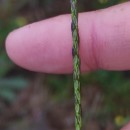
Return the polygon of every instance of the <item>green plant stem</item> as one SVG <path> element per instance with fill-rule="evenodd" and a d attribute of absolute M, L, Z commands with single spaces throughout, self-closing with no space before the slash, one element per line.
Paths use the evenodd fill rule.
<path fill-rule="evenodd" d="M 79 50 L 79 41 L 78 26 L 78 17 L 77 4 L 77 0 L 71 0 L 71 10 L 72 22 L 71 26 L 73 41 L 72 56 L 73 54 L 73 74 L 74 88 L 75 104 L 75 126 L 76 130 L 81 130 L 82 119 L 81 118 L 81 102 L 80 87 L 80 65 Z"/>

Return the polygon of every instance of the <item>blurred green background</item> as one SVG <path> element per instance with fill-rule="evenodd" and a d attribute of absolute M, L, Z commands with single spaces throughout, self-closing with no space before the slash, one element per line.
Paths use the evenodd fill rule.
<path fill-rule="evenodd" d="M 69 0 L 26 0 L 0 0 L 0 130 L 45 130 L 74 130 L 74 105 L 73 88 L 72 75 L 53 75 L 36 73 L 25 70 L 17 66 L 10 61 L 6 53 L 5 48 L 5 39 L 9 32 L 16 28 L 18 28 L 27 24 L 61 14 L 70 13 L 70 5 Z M 83 130 L 118 130 L 125 124 L 130 120 L 130 72 L 118 72 L 98 71 L 96 72 L 88 73 L 81 76 L 82 90 L 83 123 Z M 125 1 L 127 0 L 79 0 L 79 12 L 88 11 L 99 9 L 111 6 Z"/>

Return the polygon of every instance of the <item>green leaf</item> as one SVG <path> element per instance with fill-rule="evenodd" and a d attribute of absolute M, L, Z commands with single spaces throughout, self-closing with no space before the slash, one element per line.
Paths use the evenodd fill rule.
<path fill-rule="evenodd" d="M 28 81 L 22 78 L 15 78 L 15 77 L 11 79 L 5 78 L 7 79 L 0 79 L 0 90 L 3 89 L 11 89 L 20 90 L 26 87 L 28 83 Z"/>
<path fill-rule="evenodd" d="M 0 97 L 1 97 L 5 100 L 11 102 L 16 98 L 16 94 L 11 90 L 8 90 L 4 89 L 6 90 L 2 89 L 4 90 L 0 91 Z"/>

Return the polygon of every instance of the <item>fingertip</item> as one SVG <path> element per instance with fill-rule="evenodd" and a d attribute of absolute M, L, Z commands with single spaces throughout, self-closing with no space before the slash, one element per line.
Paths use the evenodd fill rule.
<path fill-rule="evenodd" d="M 59 17 L 53 18 L 46 20 L 27 25 L 10 33 L 7 37 L 6 42 L 6 50 L 9 57 L 13 62 L 22 67 L 29 70 L 38 72 L 55 73 L 71 73 L 72 71 L 72 67 L 71 46 L 71 33 L 69 29 L 69 20 L 70 20 L 68 16 L 61 16 Z"/>
<path fill-rule="evenodd" d="M 5 44 L 6 51 L 8 56 L 13 62 L 19 66 L 20 66 L 27 69 L 31 70 L 31 66 L 28 66 L 27 62 L 28 60 L 28 53 L 29 49 L 27 43 L 28 45 L 27 41 L 25 44 L 27 33 L 29 37 L 27 26 L 24 27 L 23 27 L 19 29 L 17 29 L 9 33 L 6 39 Z"/>
<path fill-rule="evenodd" d="M 14 50 L 13 45 L 14 47 L 13 43 L 16 41 L 14 39 L 16 38 L 15 34 L 15 30 L 11 32 L 10 32 L 7 37 L 5 42 L 5 46 L 8 57 L 12 60 L 14 59 L 13 56 L 14 58 L 13 54 L 14 56 Z M 14 36 L 15 36 L 15 37 L 14 38 Z"/>

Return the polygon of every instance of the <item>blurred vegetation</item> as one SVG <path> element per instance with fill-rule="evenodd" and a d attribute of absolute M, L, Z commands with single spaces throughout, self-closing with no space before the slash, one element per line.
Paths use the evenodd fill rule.
<path fill-rule="evenodd" d="M 10 31 L 25 25 L 32 22 L 47 18 L 61 14 L 70 12 L 70 8 L 69 1 L 61 0 L 54 1 L 52 0 L 18 0 L 20 1 L 14 0 L 0 0 L 0 115 L 4 115 L 4 110 L 10 106 L 15 102 L 20 92 L 25 89 L 26 90 L 30 86 L 30 81 L 33 82 L 34 77 L 37 77 L 35 73 L 29 72 L 22 69 L 13 64 L 9 59 L 6 53 L 5 48 L 5 40 Z M 110 118 L 112 119 L 117 127 L 120 127 L 126 123 L 130 118 L 130 102 L 129 104 L 130 96 L 130 72 L 116 72 L 100 71 L 89 73 L 81 76 L 81 80 L 83 91 L 86 90 L 86 97 L 88 91 L 89 93 L 89 88 L 93 89 L 96 85 L 96 92 L 93 98 L 96 97 L 96 93 L 100 93 L 100 103 L 97 105 L 101 106 L 97 109 L 95 109 L 96 113 L 95 116 L 100 120 L 106 120 Z M 43 75 L 44 79 L 42 84 L 48 86 L 51 95 L 51 99 L 58 102 L 73 99 L 72 76 L 58 75 L 47 75 Z M 89 11 L 103 8 L 111 6 L 125 1 L 127 0 L 81 0 L 79 3 L 79 9 L 82 13 L 82 11 Z M 87 100 L 84 96 L 82 100 Z M 84 108 L 83 112 L 88 111 Z M 90 105 L 86 106 L 88 109 Z M 33 76 L 30 75 L 33 74 Z M 88 120 L 88 114 L 87 117 Z M 94 107 L 96 106 L 91 106 Z M 94 115 L 89 115 L 92 116 Z"/>

